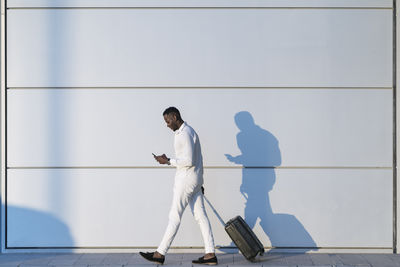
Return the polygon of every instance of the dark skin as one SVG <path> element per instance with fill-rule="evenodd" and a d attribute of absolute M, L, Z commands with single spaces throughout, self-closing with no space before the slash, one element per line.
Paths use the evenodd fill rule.
<path fill-rule="evenodd" d="M 167 125 L 167 127 L 174 131 L 178 130 L 184 122 L 182 119 L 178 118 L 175 114 L 171 113 L 172 114 L 168 114 L 164 115 L 164 119 Z M 156 161 L 160 164 L 166 164 L 170 165 L 168 157 L 164 154 L 163 154 L 159 156 L 153 154 L 154 157 Z M 215 257 L 215 253 L 208 253 L 204 255 L 204 259 L 209 259 Z M 153 257 L 156 258 L 164 258 L 165 256 L 156 251 L 155 250 Z"/>
<path fill-rule="evenodd" d="M 176 115 L 171 113 L 172 114 L 168 114 L 164 115 L 164 119 L 167 125 L 167 127 L 174 131 L 178 130 L 180 128 L 184 121 L 182 119 L 178 119 Z M 167 156 L 164 154 L 163 154 L 159 156 L 155 155 L 153 155 L 156 161 L 160 164 L 168 164 L 169 166 L 169 161 Z"/>

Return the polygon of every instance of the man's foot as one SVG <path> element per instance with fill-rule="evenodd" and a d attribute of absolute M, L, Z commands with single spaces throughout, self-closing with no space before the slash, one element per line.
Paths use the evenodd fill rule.
<path fill-rule="evenodd" d="M 216 258 L 215 254 L 206 254 L 205 256 L 201 257 L 197 260 L 193 260 L 192 263 L 195 264 L 213 265 L 217 265 L 218 263 L 217 256 Z"/>
<path fill-rule="evenodd" d="M 140 252 L 139 254 L 144 258 L 147 260 L 161 264 L 163 264 L 165 260 L 165 256 L 161 254 L 156 251 L 157 252 L 150 252 L 152 253 L 146 252 L 148 253 Z"/>

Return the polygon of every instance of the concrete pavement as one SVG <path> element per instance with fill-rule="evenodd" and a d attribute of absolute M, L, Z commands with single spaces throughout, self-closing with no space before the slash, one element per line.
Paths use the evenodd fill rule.
<path fill-rule="evenodd" d="M 400 254 L 333 254 L 313 253 L 303 254 L 281 253 L 268 253 L 263 256 L 253 263 L 246 261 L 244 257 L 240 254 L 218 254 L 219 266 L 228 267 L 226 266 L 242 267 L 246 266 L 263 267 L 283 266 L 298 267 L 314 266 L 319 267 L 351 267 L 355 266 L 360 267 L 400 267 Z M 138 253 L 7 253 L 5 254 L 0 254 L 0 267 L 32 267 L 55 266 L 66 267 L 70 266 L 77 267 L 128 267 L 132 266 L 147 267 L 156 266 L 156 265 L 141 258 Z M 194 254 L 186 253 L 172 254 L 167 255 L 164 266 L 173 266 L 192 267 L 191 260 L 199 257 L 203 254 Z"/>

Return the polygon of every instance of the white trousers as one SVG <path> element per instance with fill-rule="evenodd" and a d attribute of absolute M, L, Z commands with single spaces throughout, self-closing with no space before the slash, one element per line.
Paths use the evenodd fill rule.
<path fill-rule="evenodd" d="M 157 250 L 160 254 L 165 255 L 167 252 L 179 228 L 183 213 L 187 205 L 189 204 L 193 215 L 199 225 L 202 235 L 205 247 L 205 253 L 213 253 L 215 252 L 213 236 L 211 226 L 204 207 L 204 199 L 201 190 L 201 185 L 197 184 L 192 186 L 183 182 L 175 181 L 173 199 L 170 212 L 168 225 L 163 238 Z"/>

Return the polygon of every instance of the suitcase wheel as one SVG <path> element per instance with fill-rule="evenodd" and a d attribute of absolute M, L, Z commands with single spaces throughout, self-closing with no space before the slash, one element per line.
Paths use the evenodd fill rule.
<path fill-rule="evenodd" d="M 255 257 L 250 258 L 246 259 L 249 260 L 251 262 L 255 262 Z"/>
<path fill-rule="evenodd" d="M 265 251 L 266 250 L 262 249 L 259 254 L 261 256 L 263 256 Z"/>

